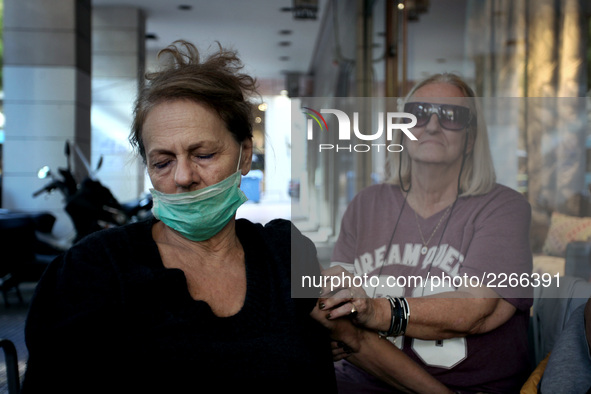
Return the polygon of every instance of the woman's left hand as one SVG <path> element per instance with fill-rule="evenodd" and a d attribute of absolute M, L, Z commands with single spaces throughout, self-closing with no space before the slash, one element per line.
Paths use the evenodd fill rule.
<path fill-rule="evenodd" d="M 338 319 L 327 320 L 325 312 L 320 311 L 318 303 L 310 315 L 330 331 L 332 353 L 333 355 L 333 360 L 336 361 L 346 358 L 360 350 L 363 334 L 363 329 L 355 325 L 349 319 Z"/>
<path fill-rule="evenodd" d="M 319 300 L 318 305 L 320 312 L 325 312 L 326 319 L 332 320 L 344 317 L 348 317 L 353 323 L 370 328 L 374 328 L 379 320 L 377 316 L 378 312 L 377 307 L 379 300 L 370 298 L 362 287 L 358 286 L 353 286 L 355 276 L 340 266 L 335 266 L 327 269 L 322 272 L 323 276 L 328 277 L 326 281 L 331 287 L 324 288 Z M 337 288 L 331 288 L 337 283 L 344 286 L 340 286 Z M 335 278 L 334 282 L 331 278 Z"/>

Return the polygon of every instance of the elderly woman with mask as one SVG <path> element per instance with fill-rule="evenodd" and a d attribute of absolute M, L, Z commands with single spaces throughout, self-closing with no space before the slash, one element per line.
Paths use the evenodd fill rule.
<path fill-rule="evenodd" d="M 247 200 L 239 187 L 241 176 L 249 172 L 253 151 L 250 95 L 255 93 L 255 80 L 241 71 L 241 63 L 234 52 L 221 49 L 203 61 L 194 45 L 182 40 L 160 52 L 172 60 L 164 69 L 148 75 L 136 102 L 130 139 L 145 162 L 152 185 L 154 219 L 94 233 L 81 241 L 51 264 L 37 289 L 27 320 L 26 332 L 29 360 L 22 392 L 187 392 L 226 392 L 245 388 L 263 392 L 307 389 L 312 381 L 315 387 L 333 393 L 336 387 L 328 331 L 309 316 L 317 300 L 291 297 L 291 244 L 296 248 L 304 270 L 319 271 L 314 245 L 285 220 L 275 220 L 264 226 L 234 217 L 238 207 Z"/>
<path fill-rule="evenodd" d="M 391 387 L 430 392 L 421 388 L 425 371 L 456 392 L 517 393 L 529 373 L 527 330 L 533 291 L 507 279 L 531 273 L 532 259 L 529 243 L 530 207 L 525 198 L 517 192 L 496 183 L 484 120 L 476 105 L 473 90 L 454 74 L 438 74 L 418 83 L 406 98 L 404 111 L 416 116 L 417 122 L 411 130 L 417 141 L 403 139 L 403 152 L 389 155 L 390 178 L 388 182 L 368 187 L 355 197 L 344 214 L 340 233 L 332 256 L 333 264 L 324 274 L 378 277 L 373 286 L 344 288 L 321 297 L 315 317 L 333 331 L 335 357 L 347 359 L 337 363 L 337 378 L 342 392 L 390 392 Z"/>

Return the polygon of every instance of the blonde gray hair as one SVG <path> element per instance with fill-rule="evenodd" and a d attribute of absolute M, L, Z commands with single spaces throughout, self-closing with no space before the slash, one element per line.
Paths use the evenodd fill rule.
<path fill-rule="evenodd" d="M 458 75 L 448 73 L 433 75 L 420 82 L 413 87 L 404 100 L 405 104 L 412 97 L 418 89 L 426 85 L 436 83 L 443 83 L 455 86 L 461 90 L 465 97 L 469 98 L 469 106 L 477 121 L 472 123 L 468 126 L 468 138 L 473 138 L 473 148 L 466 156 L 460 181 L 461 196 L 465 196 L 485 194 L 492 190 L 496 183 L 496 177 L 489 144 L 486 124 L 473 90 Z M 386 182 L 399 185 L 403 188 L 407 188 L 410 184 L 411 178 L 411 161 L 407 151 L 403 151 L 396 154 L 389 154 L 386 161 Z M 402 130 L 396 130 L 393 136 L 393 141 L 401 141 Z"/>

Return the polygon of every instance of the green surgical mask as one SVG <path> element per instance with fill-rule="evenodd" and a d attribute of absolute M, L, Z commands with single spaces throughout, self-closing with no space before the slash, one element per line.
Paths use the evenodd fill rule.
<path fill-rule="evenodd" d="M 241 176 L 239 168 L 240 158 L 239 158 L 237 171 L 233 174 L 219 183 L 194 191 L 175 194 L 166 194 L 150 188 L 153 199 L 153 206 L 152 211 L 155 218 L 160 220 L 169 227 L 175 230 L 188 239 L 194 241 L 203 241 L 209 239 L 219 232 L 234 216 L 238 208 L 248 199 L 239 187 Z"/>

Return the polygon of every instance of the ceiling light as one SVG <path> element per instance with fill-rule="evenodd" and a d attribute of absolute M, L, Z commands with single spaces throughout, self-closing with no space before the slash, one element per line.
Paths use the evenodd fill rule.
<path fill-rule="evenodd" d="M 293 5 L 292 10 L 294 19 L 299 20 L 316 20 L 318 11 L 318 0 L 293 0 Z"/>

